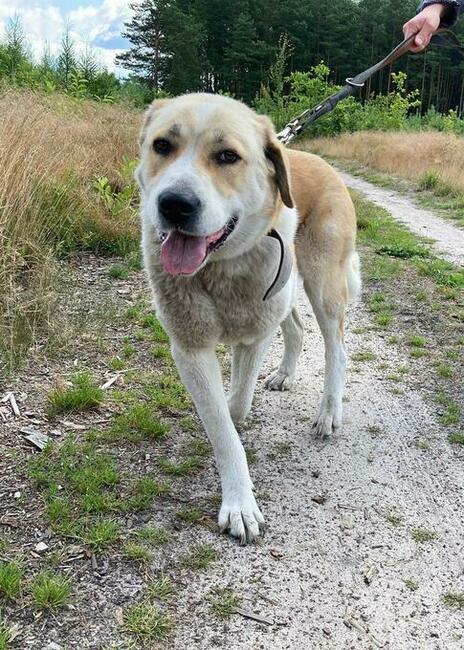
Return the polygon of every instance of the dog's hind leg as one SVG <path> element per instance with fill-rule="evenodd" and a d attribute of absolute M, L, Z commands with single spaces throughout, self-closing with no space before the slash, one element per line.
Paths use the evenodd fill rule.
<path fill-rule="evenodd" d="M 231 384 L 230 394 L 228 402 L 231 416 L 234 422 L 237 423 L 245 419 L 249 412 L 251 407 L 257 380 L 262 364 L 265 355 L 268 349 L 272 339 L 272 335 L 252 345 L 237 344 L 233 349 Z"/>
<path fill-rule="evenodd" d="M 282 360 L 278 369 L 271 373 L 265 380 L 265 385 L 269 390 L 280 391 L 290 390 L 292 384 L 298 359 L 302 349 L 303 331 L 303 327 L 295 307 L 281 324 L 281 326 L 284 342 L 284 352 Z"/>
<path fill-rule="evenodd" d="M 230 415 L 224 391 L 219 363 L 213 349 L 204 349 L 188 350 L 173 343 L 172 353 L 183 382 L 191 394 L 214 450 L 222 485 L 222 504 L 219 515 L 219 525 L 222 530 L 229 530 L 232 535 L 239 538 L 242 543 L 250 542 L 257 538 L 264 523 L 264 519 L 257 505 L 252 489 L 252 483 L 249 473 L 246 455 Z"/>
<path fill-rule="evenodd" d="M 324 389 L 318 415 L 314 425 L 318 437 L 324 438 L 341 427 L 342 419 L 342 402 L 345 380 L 346 356 L 344 344 L 344 325 L 347 297 L 347 277 L 343 274 L 337 278 L 336 274 L 322 282 L 316 280 L 318 274 L 311 274 L 310 279 L 304 281 L 304 287 L 310 301 L 323 336 L 325 347 L 325 366 Z"/>

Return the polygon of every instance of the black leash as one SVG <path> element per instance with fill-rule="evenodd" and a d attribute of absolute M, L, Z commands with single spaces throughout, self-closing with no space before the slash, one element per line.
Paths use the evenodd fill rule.
<path fill-rule="evenodd" d="M 414 34 L 405 39 L 386 56 L 386 57 L 376 64 L 352 78 L 348 78 L 345 85 L 338 91 L 316 106 L 306 110 L 286 125 L 277 137 L 282 143 L 286 145 L 299 135 L 311 124 L 327 113 L 333 110 L 340 101 L 354 94 L 377 72 L 390 65 L 396 61 L 409 51 L 410 44 L 414 39 L 417 34 Z M 435 42 L 439 45 L 452 47 L 459 51 L 464 58 L 464 48 L 457 37 L 452 31 L 445 29 L 440 29 L 437 33 L 439 40 Z"/>

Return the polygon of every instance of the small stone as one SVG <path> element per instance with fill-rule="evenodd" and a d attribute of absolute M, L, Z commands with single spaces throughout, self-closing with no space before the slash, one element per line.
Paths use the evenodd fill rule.
<path fill-rule="evenodd" d="M 47 645 L 42 648 L 42 650 L 64 650 L 63 647 L 58 644 L 54 642 L 49 642 Z"/>
<path fill-rule="evenodd" d="M 16 491 L 13 496 L 14 496 L 15 499 L 19 499 L 21 497 L 21 493 L 20 491 Z"/>
<path fill-rule="evenodd" d="M 36 552 L 41 553 L 47 550 L 48 549 L 48 545 L 43 542 L 40 542 L 36 544 L 35 549 Z"/>

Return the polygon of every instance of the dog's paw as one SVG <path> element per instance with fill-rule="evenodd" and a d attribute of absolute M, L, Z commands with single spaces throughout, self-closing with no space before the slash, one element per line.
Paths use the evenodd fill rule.
<path fill-rule="evenodd" d="M 275 391 L 285 391 L 290 390 L 293 382 L 293 378 L 289 376 L 289 375 L 278 370 L 276 370 L 267 377 L 264 382 L 265 386 L 268 390 Z"/>
<path fill-rule="evenodd" d="M 322 403 L 316 420 L 313 426 L 317 438 L 326 439 L 333 433 L 337 432 L 341 428 L 342 420 L 342 407 L 335 404 L 335 400 L 330 400 Z"/>
<path fill-rule="evenodd" d="M 224 500 L 220 510 L 218 522 L 221 533 L 228 531 L 230 535 L 239 539 L 242 545 L 255 541 L 263 531 L 265 526 L 264 518 L 260 511 L 252 492 L 250 495 L 244 498 L 231 501 Z"/>

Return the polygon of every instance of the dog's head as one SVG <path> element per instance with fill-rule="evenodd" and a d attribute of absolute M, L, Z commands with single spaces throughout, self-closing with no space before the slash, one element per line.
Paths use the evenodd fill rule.
<path fill-rule="evenodd" d="M 251 248 L 271 227 L 272 219 L 282 202 L 289 207 L 293 207 L 285 153 L 277 139 L 271 122 L 267 117 L 259 116 L 243 104 L 227 97 L 205 94 L 191 94 L 172 99 L 155 100 L 147 112 L 141 134 L 141 161 L 135 174 L 142 191 L 142 218 L 153 225 L 161 241 L 161 260 L 164 270 L 173 275 L 193 275 L 211 259 L 232 258 Z"/>

